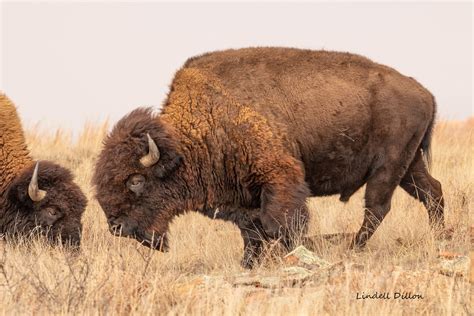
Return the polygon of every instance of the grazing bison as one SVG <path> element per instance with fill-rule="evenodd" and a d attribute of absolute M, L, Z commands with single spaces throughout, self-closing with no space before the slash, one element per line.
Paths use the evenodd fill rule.
<path fill-rule="evenodd" d="M 67 170 L 56 164 L 46 161 L 39 163 L 33 161 L 26 146 L 21 124 L 14 105 L 4 94 L 0 93 L 0 234 L 12 239 L 31 236 L 37 233 L 47 236 L 48 240 L 54 245 L 59 241 L 66 245 L 75 247 L 79 246 L 82 228 L 81 217 L 86 205 L 86 199 L 80 189 L 73 181 L 71 173 Z"/>
<path fill-rule="evenodd" d="M 428 157 L 436 107 L 433 96 L 415 80 L 361 56 L 345 53 L 279 48 L 249 48 L 209 53 L 188 60 L 175 76 L 167 99 L 160 114 L 154 114 L 151 109 L 139 108 L 120 120 L 106 139 L 96 167 L 94 179 L 98 200 L 106 215 L 112 233 L 135 238 L 152 248 L 166 248 L 166 234 L 169 224 L 175 216 L 189 210 L 236 223 L 241 230 L 244 243 L 244 265 L 251 266 L 261 251 L 262 239 L 280 236 L 286 245 L 293 226 L 297 232 L 304 232 L 307 215 L 305 203 L 308 197 L 339 194 L 341 201 L 347 201 L 362 185 L 367 184 L 365 196 L 366 209 L 362 226 L 353 241 L 353 245 L 364 246 L 388 212 L 394 190 L 399 186 L 426 205 L 431 224 L 443 224 L 443 201 L 440 183 L 428 174 L 423 157 Z"/>

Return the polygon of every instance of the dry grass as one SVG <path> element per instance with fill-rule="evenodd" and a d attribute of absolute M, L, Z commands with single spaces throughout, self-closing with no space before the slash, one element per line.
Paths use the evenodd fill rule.
<path fill-rule="evenodd" d="M 238 230 L 232 224 L 211 220 L 193 213 L 177 218 L 171 227 L 170 252 L 165 254 L 148 250 L 131 240 L 113 237 L 109 234 L 103 213 L 94 199 L 90 183 L 93 165 L 108 127 L 87 125 L 76 141 L 72 141 L 70 135 L 62 131 L 52 135 L 35 128 L 27 133 L 28 143 L 35 158 L 54 160 L 72 169 L 78 182 L 90 200 L 84 219 L 83 249 L 81 254 L 74 257 L 61 250 L 47 247 L 39 240 L 30 245 L 0 244 L 0 314 L 203 314 L 266 314 L 275 315 L 298 314 L 471 314 L 470 284 L 465 277 L 451 277 L 439 274 L 436 267 L 438 250 L 447 250 L 467 254 L 469 247 L 467 230 L 473 197 L 474 119 L 464 122 L 443 122 L 437 125 L 433 146 L 433 163 L 432 174 L 442 182 L 447 203 L 447 225 L 454 228 L 453 240 L 440 242 L 435 240 L 429 227 L 426 209 L 401 190 L 397 188 L 391 212 L 363 252 L 348 251 L 346 244 L 321 243 L 316 251 L 319 256 L 331 262 L 342 261 L 345 270 L 322 282 L 315 281 L 294 286 L 269 289 L 232 285 L 233 276 L 243 272 L 239 265 L 242 249 L 242 242 Z M 362 189 L 345 206 L 335 197 L 310 200 L 312 211 L 311 233 L 351 232 L 358 229 L 362 219 Z M 423 300 L 356 300 L 356 293 L 371 293 L 375 291 L 384 292 L 405 291 L 423 295 Z M 277 258 L 256 270 L 254 274 L 279 275 L 281 259 Z M 224 276 L 225 282 L 201 282 Z"/>

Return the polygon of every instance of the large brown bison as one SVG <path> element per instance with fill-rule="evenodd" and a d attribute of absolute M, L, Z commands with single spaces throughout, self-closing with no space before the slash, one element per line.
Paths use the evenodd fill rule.
<path fill-rule="evenodd" d="M 21 124 L 15 106 L 4 94 L 0 92 L 0 233 L 10 240 L 37 235 L 47 236 L 47 240 L 53 244 L 60 242 L 69 247 L 77 248 L 80 244 L 80 240 L 82 228 L 81 217 L 86 205 L 86 198 L 73 180 L 71 173 L 57 164 L 46 161 L 39 163 L 33 161 L 26 146 Z"/>
<path fill-rule="evenodd" d="M 112 233 L 135 238 L 153 248 L 166 248 L 166 234 L 169 224 L 175 216 L 189 210 L 236 223 L 241 230 L 244 243 L 244 265 L 251 266 L 261 251 L 262 239 L 280 236 L 286 245 L 291 231 L 304 232 L 307 215 L 305 203 L 308 197 L 340 194 L 340 201 L 346 201 L 366 183 L 364 221 L 352 244 L 363 247 L 388 212 L 394 190 L 399 186 L 426 205 L 432 225 L 444 223 L 441 184 L 428 173 L 423 157 L 428 157 L 436 107 L 433 96 L 415 80 L 387 67 L 360 56 L 347 53 L 280 48 L 249 48 L 208 53 L 188 60 L 175 76 L 167 99 L 160 114 L 154 114 L 151 109 L 139 108 L 120 120 L 107 138 L 96 166 L 94 179 L 98 200 L 106 215 Z"/>

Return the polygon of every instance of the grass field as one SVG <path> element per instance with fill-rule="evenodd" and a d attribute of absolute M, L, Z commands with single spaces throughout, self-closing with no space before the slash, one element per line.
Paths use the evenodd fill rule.
<path fill-rule="evenodd" d="M 316 255 L 332 263 L 338 263 L 339 269 L 327 277 L 313 277 L 300 282 L 281 282 L 269 287 L 259 283 L 247 284 L 236 282 L 245 271 L 239 265 L 243 247 L 238 229 L 229 223 L 209 219 L 195 213 L 189 213 L 176 219 L 171 227 L 170 252 L 161 253 L 150 250 L 129 239 L 113 237 L 108 231 L 104 214 L 93 197 L 93 189 L 90 184 L 94 164 L 108 126 L 86 125 L 78 138 L 73 141 L 67 132 L 59 131 L 55 134 L 46 133 L 37 128 L 27 130 L 28 144 L 35 159 L 56 161 L 72 170 L 78 183 L 89 198 L 89 204 L 83 219 L 84 228 L 81 254 L 74 256 L 60 249 L 54 249 L 37 240 L 28 245 L 0 243 L 0 314 L 154 314 L 189 314 L 222 315 L 249 314 L 287 315 L 356 314 L 374 315 L 395 314 L 460 315 L 473 313 L 471 302 L 473 298 L 471 286 L 466 276 L 449 276 L 439 273 L 439 252 L 444 250 L 465 255 L 469 252 L 469 231 L 474 192 L 474 118 L 465 122 L 439 122 L 434 133 L 432 175 L 442 182 L 447 206 L 446 215 L 447 226 L 455 231 L 450 241 L 437 241 L 429 227 L 426 209 L 400 189 L 396 190 L 391 211 L 364 250 L 358 252 L 348 249 L 347 243 L 332 244 L 320 241 L 315 250 Z M 336 197 L 310 199 L 311 215 L 310 234 L 357 231 L 362 221 L 363 188 L 344 205 Z M 282 268 L 284 262 L 278 252 L 252 272 L 250 276 L 283 279 Z M 372 294 L 376 291 L 387 292 L 393 297 L 395 292 L 409 292 L 422 295 L 424 299 L 356 299 L 357 294 Z"/>

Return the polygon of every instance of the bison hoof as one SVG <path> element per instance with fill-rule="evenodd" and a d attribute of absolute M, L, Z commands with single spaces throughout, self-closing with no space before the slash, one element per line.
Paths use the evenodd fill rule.
<path fill-rule="evenodd" d="M 454 228 L 450 228 L 448 229 L 444 229 L 437 233 L 435 236 L 437 240 L 452 240 L 453 238 L 454 232 Z"/>
<path fill-rule="evenodd" d="M 253 260 L 249 260 L 245 258 L 244 257 L 241 261 L 240 265 L 244 268 L 247 269 L 253 269 L 254 265 L 255 267 L 255 262 L 254 264 Z"/>
<path fill-rule="evenodd" d="M 254 255 L 252 256 L 244 256 L 240 263 L 243 268 L 248 269 L 252 269 L 257 266 L 260 262 L 259 257 Z"/>
<path fill-rule="evenodd" d="M 349 247 L 349 249 L 358 250 L 360 250 L 365 247 L 366 243 L 367 242 L 361 239 L 361 238 L 356 235 L 351 241 Z"/>

